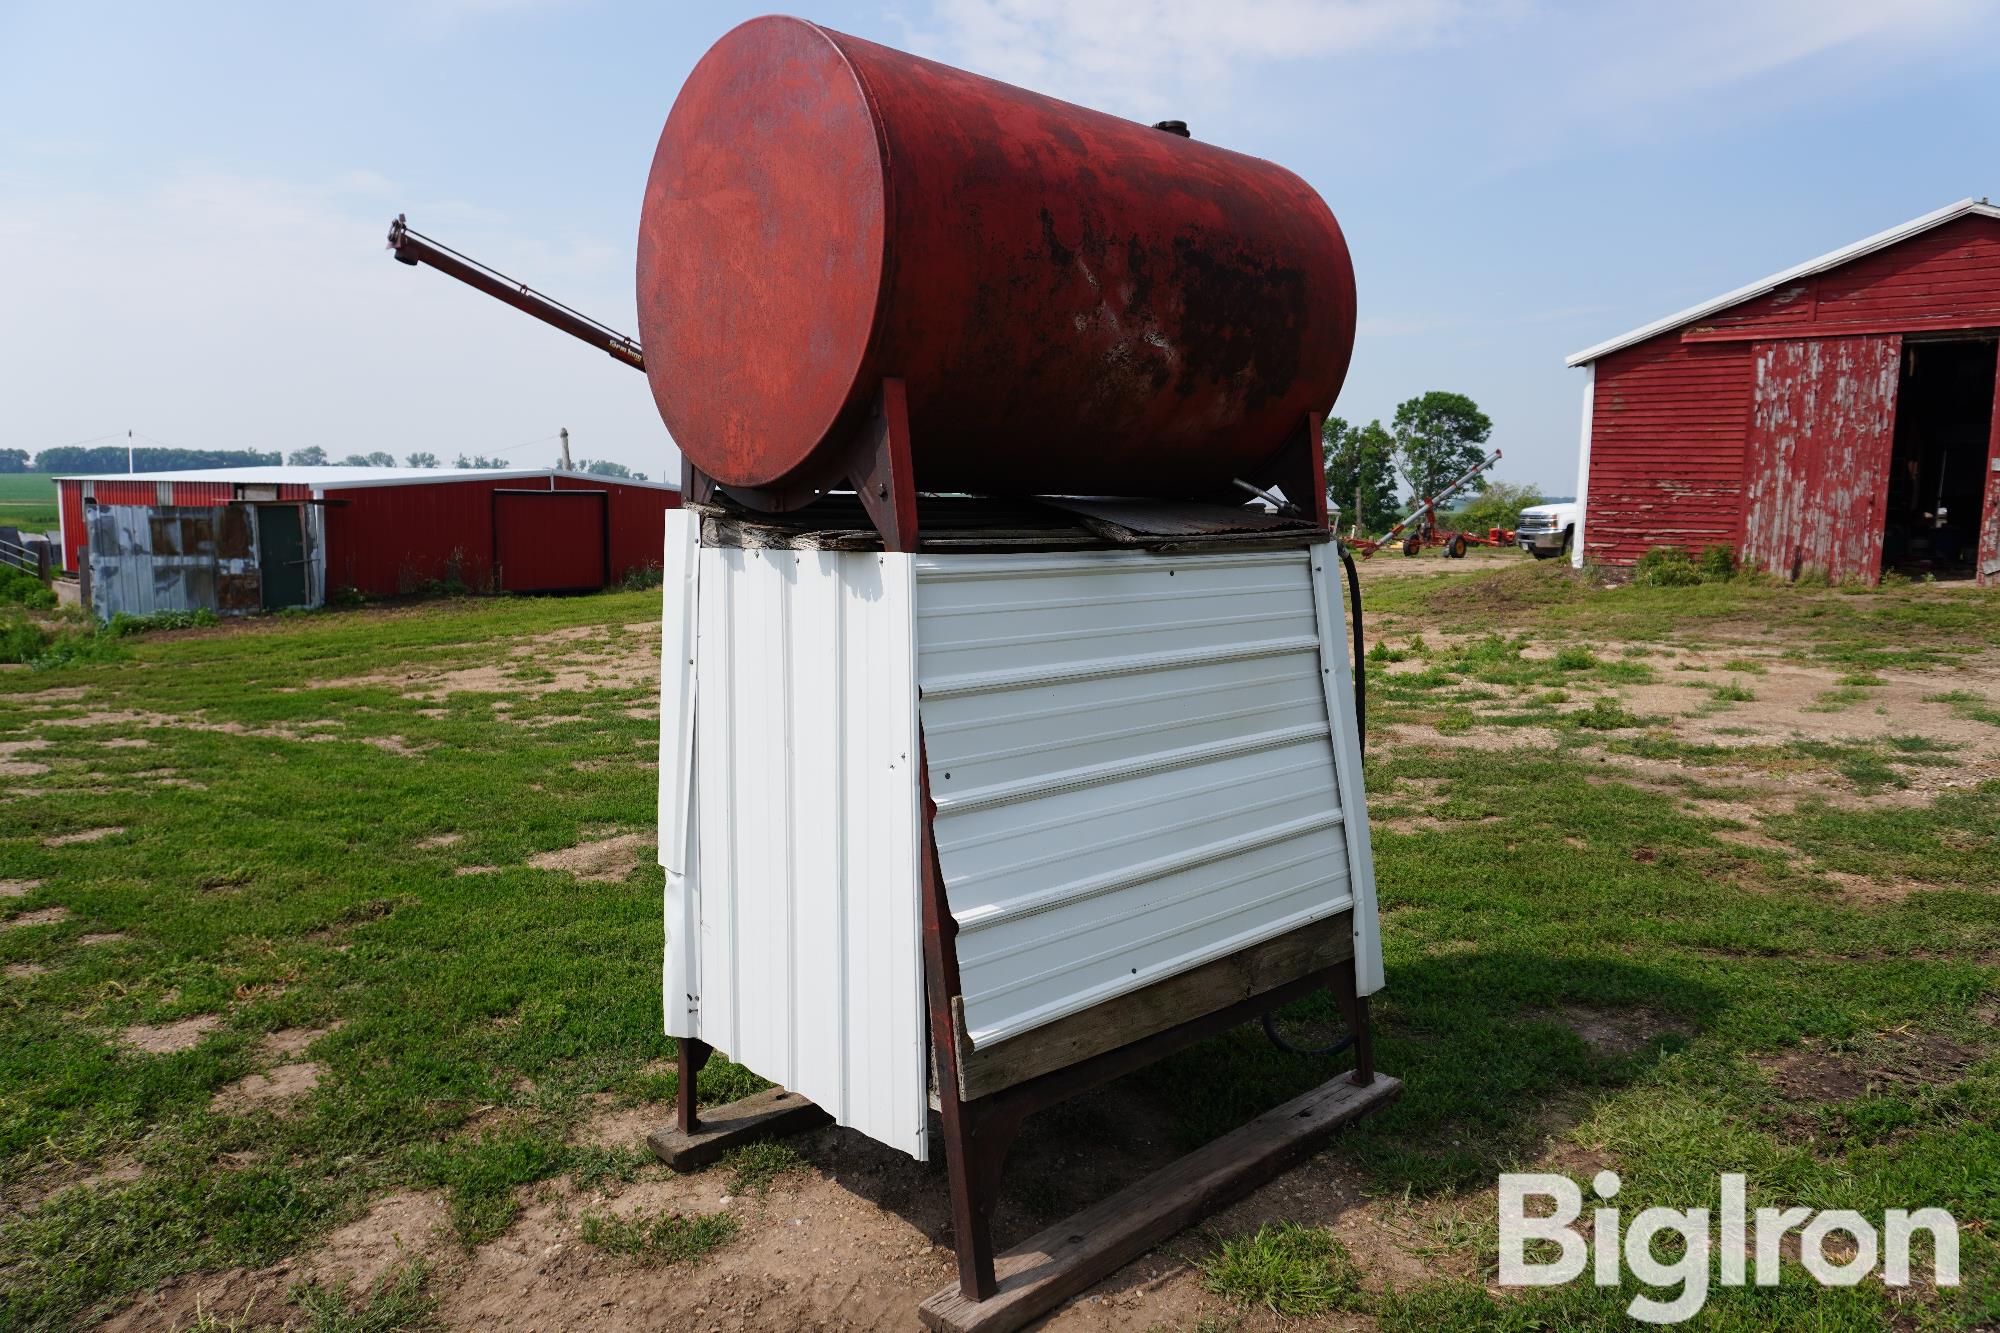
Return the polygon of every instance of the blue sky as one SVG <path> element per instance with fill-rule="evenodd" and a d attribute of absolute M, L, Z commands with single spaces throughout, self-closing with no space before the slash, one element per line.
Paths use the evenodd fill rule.
<path fill-rule="evenodd" d="M 566 425 L 578 452 L 666 475 L 679 467 L 641 376 L 433 273 L 392 264 L 380 243 L 393 214 L 628 330 L 636 214 L 654 141 L 686 71 L 717 36 L 762 7 L 548 0 L 420 0 L 332 5 L 0 3 L 0 447 L 46 448 L 125 429 L 186 446 L 498 453 L 543 464 Z M 1968 0 L 1696 0 L 1638 5 L 1432 0 L 910 0 L 888 5 L 830 1 L 800 13 L 832 26 L 1136 119 L 1185 118 L 1197 136 L 1284 163 L 1318 187 L 1347 229 L 1362 311 L 1356 356 L 1335 412 L 1364 421 L 1431 387 L 1468 392 L 1492 415 L 1505 478 L 1572 490 L 1581 374 L 1561 367 L 1563 354 L 1964 196 L 1999 193 L 1992 86 L 2000 72 L 2000 7 Z"/>

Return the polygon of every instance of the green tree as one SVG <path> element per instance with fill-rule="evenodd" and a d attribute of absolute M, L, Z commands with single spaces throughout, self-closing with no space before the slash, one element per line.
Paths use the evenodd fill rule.
<path fill-rule="evenodd" d="M 1516 526 L 1521 509 L 1544 503 L 1545 495 L 1536 486 L 1493 480 L 1483 492 L 1470 498 L 1441 517 L 1441 526 L 1480 534 L 1491 528 L 1511 529 Z"/>
<path fill-rule="evenodd" d="M 1325 420 L 1322 436 L 1324 467 L 1330 507 L 1340 509 L 1340 526 L 1365 532 L 1377 532 L 1390 526 L 1398 515 L 1395 490 L 1394 439 L 1378 420 L 1357 427 L 1338 417 Z"/>
<path fill-rule="evenodd" d="M 608 460 L 583 460 L 579 466 L 579 470 L 587 474 L 616 478 L 647 480 L 646 474 L 632 471 L 627 465 Z"/>
<path fill-rule="evenodd" d="M 28 471 L 29 455 L 26 450 L 15 448 L 0 449 L 0 473 L 19 473 Z"/>
<path fill-rule="evenodd" d="M 502 468 L 506 466 L 505 460 L 497 457 L 490 458 L 479 454 L 468 456 L 462 453 L 454 459 L 454 466 L 463 469 L 471 469 Z"/>
<path fill-rule="evenodd" d="M 1396 465 L 1414 500 L 1436 496 L 1440 490 L 1483 459 L 1493 423 L 1466 395 L 1445 391 L 1431 391 L 1398 405 L 1392 420 Z M 1484 478 L 1475 478 L 1468 486 L 1475 493 L 1484 489 Z"/>
<path fill-rule="evenodd" d="M 304 448 L 292 451 L 287 462 L 294 466 L 324 466 L 330 462 L 325 450 L 319 446 L 309 446 Z"/>
<path fill-rule="evenodd" d="M 409 454 L 406 459 L 406 466 L 413 468 L 436 468 L 441 466 L 438 456 L 434 453 L 426 451 L 416 451 Z"/>
<path fill-rule="evenodd" d="M 385 451 L 372 451 L 366 457 L 367 465 L 377 467 L 392 467 L 396 465 L 393 455 Z"/>

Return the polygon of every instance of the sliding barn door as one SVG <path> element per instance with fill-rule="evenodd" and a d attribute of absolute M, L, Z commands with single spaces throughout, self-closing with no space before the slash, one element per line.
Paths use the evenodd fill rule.
<path fill-rule="evenodd" d="M 1744 561 L 1787 577 L 1816 570 L 1835 580 L 1853 577 L 1872 583 L 1879 579 L 1901 357 L 1900 335 L 1759 342 L 1754 349 L 1753 407 L 1745 456 L 1745 521 L 1740 553 Z"/>

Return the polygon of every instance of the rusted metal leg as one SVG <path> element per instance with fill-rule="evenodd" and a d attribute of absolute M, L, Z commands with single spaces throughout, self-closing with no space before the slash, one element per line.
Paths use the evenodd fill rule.
<path fill-rule="evenodd" d="M 1356 994 L 1357 978 L 1352 961 L 1342 966 L 1330 987 L 1348 1029 L 1354 1036 L 1355 1067 L 1351 1075 L 1352 1083 L 1364 1086 L 1372 1084 L 1375 1079 L 1368 997 Z"/>
<path fill-rule="evenodd" d="M 1005 1159 L 1020 1129 L 1023 1115 L 1011 1108 L 962 1103 L 949 1090 L 940 1094 L 953 1207 L 954 1237 L 960 1291 L 968 1300 L 984 1301 L 997 1291 L 991 1223 Z"/>
<path fill-rule="evenodd" d="M 697 1076 L 712 1054 L 712 1046 L 693 1038 L 680 1038 L 677 1042 L 677 1091 L 676 1095 L 677 1127 L 683 1135 L 693 1135 L 699 1128 L 696 1109 L 696 1090 Z"/>

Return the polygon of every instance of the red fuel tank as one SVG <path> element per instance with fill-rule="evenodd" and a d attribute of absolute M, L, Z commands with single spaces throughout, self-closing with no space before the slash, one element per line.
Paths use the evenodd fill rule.
<path fill-rule="evenodd" d="M 767 16 L 736 27 L 703 56 L 675 102 L 651 165 L 638 242 L 637 301 L 647 372 L 661 415 L 686 458 L 725 486 L 783 492 L 837 484 L 842 454 L 887 376 L 904 379 L 916 486 L 931 491 L 1218 497 L 1236 476 L 1258 481 L 1305 416 L 1331 407 L 1348 367 L 1356 318 L 1352 265 L 1330 208 L 1297 175 L 1259 159 L 1050 98 L 791 18 Z"/>

